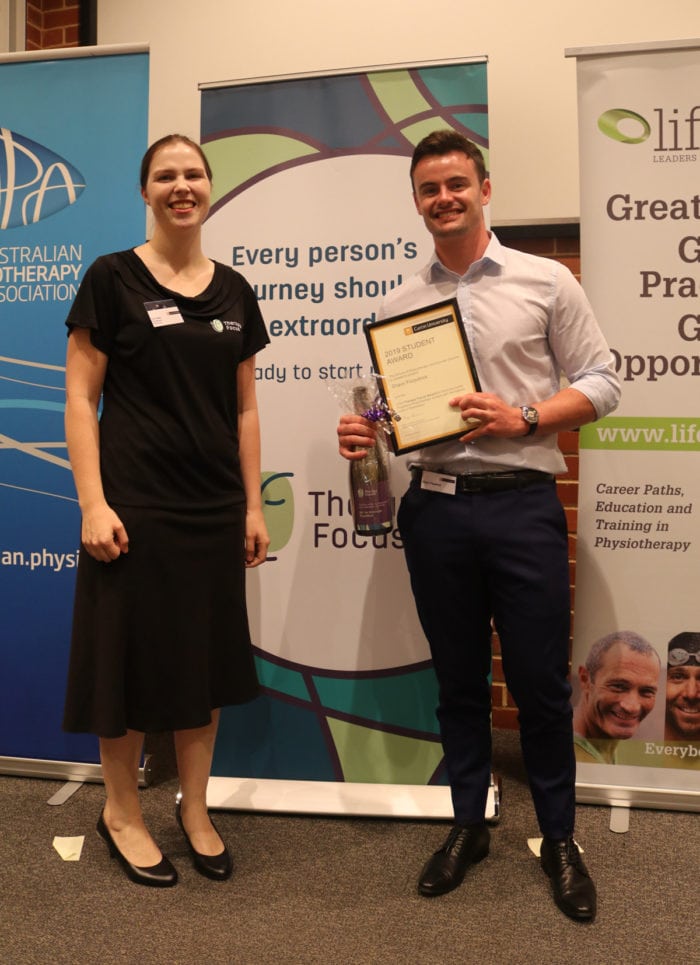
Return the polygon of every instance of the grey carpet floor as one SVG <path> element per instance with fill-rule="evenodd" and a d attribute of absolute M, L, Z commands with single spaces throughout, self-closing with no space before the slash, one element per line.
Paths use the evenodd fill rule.
<path fill-rule="evenodd" d="M 142 794 L 144 811 L 157 840 L 179 869 L 180 883 L 164 891 L 135 886 L 122 875 L 94 830 L 105 793 L 100 785 L 84 785 L 63 806 L 46 805 L 60 783 L 28 778 L 0 777 L 0 961 L 6 965 L 145 963 L 149 965 L 315 965 L 319 963 L 405 965 L 531 965 L 656 965 L 669 962 L 700 963 L 696 925 L 700 844 L 698 814 L 633 809 L 627 834 L 612 833 L 609 807 L 579 806 L 577 834 L 600 894 L 597 922 L 585 926 L 567 920 L 551 902 L 548 881 L 525 843 L 537 832 L 515 732 L 495 731 L 494 768 L 503 781 L 503 803 L 488 859 L 470 871 L 461 889 L 437 899 L 421 899 L 414 886 L 422 864 L 441 841 L 449 827 L 443 822 L 308 817 L 219 812 L 216 823 L 234 854 L 236 871 L 228 883 L 210 882 L 194 872 L 172 815 L 178 782 L 168 766 Z M 53 837 L 85 834 L 85 845 L 79 862 L 63 862 L 52 846 Z"/>

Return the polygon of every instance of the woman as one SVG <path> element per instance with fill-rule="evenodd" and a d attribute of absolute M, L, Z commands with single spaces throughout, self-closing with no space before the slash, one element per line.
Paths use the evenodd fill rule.
<path fill-rule="evenodd" d="M 186 137 L 170 134 L 150 146 L 141 165 L 141 194 L 154 215 L 152 239 L 136 248 L 101 257 L 88 269 L 68 318 L 66 437 L 83 519 L 64 728 L 69 731 L 97 733 L 107 798 L 97 829 L 131 881 L 163 888 L 177 883 L 177 873 L 148 832 L 141 812 L 136 781 L 146 731 L 173 730 L 181 793 L 176 815 L 198 872 L 221 881 L 232 873 L 231 857 L 207 814 L 206 794 L 220 707 L 250 700 L 258 693 L 245 605 L 245 568 L 263 563 L 269 542 L 261 504 L 259 425 L 255 393 L 255 353 L 269 341 L 252 289 L 237 271 L 206 258 L 201 249 L 201 227 L 210 207 L 211 169 L 200 147 Z"/>

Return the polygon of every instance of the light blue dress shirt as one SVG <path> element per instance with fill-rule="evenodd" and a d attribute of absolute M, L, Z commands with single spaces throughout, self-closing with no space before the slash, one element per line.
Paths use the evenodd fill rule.
<path fill-rule="evenodd" d="M 582 288 L 570 271 L 559 262 L 504 247 L 492 232 L 485 254 L 461 276 L 444 267 L 435 254 L 427 266 L 386 296 L 379 314 L 382 319 L 424 307 L 453 297 L 457 299 L 482 391 L 496 394 L 510 405 L 536 404 L 553 396 L 566 383 L 587 396 L 600 419 L 617 407 L 621 390 L 612 355 Z M 459 474 L 524 469 L 532 469 L 560 474 L 567 468 L 558 446 L 557 433 L 509 438 L 483 437 L 471 443 L 450 442 L 437 444 L 410 454 L 409 465 Z"/>

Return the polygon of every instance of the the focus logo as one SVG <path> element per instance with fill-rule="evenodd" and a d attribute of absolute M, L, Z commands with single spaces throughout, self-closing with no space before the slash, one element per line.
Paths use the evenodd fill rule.
<path fill-rule="evenodd" d="M 0 230 L 32 224 L 49 217 L 75 202 L 85 188 L 84 178 L 74 166 L 47 148 L 6 128 L 0 128 Z"/>
<path fill-rule="evenodd" d="M 289 472 L 262 472 L 261 477 L 261 488 L 264 516 L 270 539 L 269 553 L 275 553 L 287 545 L 292 534 L 294 522 L 294 495 L 290 480 L 294 474 Z M 274 559 L 274 555 L 267 558 Z"/>
<path fill-rule="evenodd" d="M 687 110 L 678 108 L 656 107 L 652 109 L 651 120 L 635 111 L 623 108 L 608 109 L 598 117 L 598 128 L 606 137 L 627 145 L 635 145 L 650 141 L 654 154 L 653 160 L 672 159 L 695 160 L 700 146 L 700 103 Z"/>

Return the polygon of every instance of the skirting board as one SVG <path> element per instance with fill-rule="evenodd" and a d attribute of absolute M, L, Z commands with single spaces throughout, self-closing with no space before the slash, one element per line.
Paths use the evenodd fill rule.
<path fill-rule="evenodd" d="M 81 782 L 86 783 L 103 783 L 102 770 L 100 765 L 92 763 L 6 757 L 0 756 L 0 774 L 18 776 Z M 139 771 L 139 786 L 146 786 L 150 783 L 151 773 L 151 757 L 147 754 Z"/>
<path fill-rule="evenodd" d="M 212 777 L 209 782 L 207 794 L 208 807 L 220 809 L 286 813 L 384 818 L 443 819 L 453 820 L 453 812 L 449 788 L 442 786 L 401 785 L 221 777 Z M 492 777 L 487 803 L 485 818 L 490 821 L 497 821 L 500 810 L 500 795 L 498 782 Z"/>

